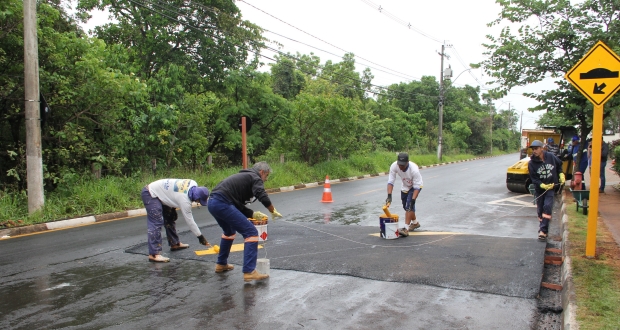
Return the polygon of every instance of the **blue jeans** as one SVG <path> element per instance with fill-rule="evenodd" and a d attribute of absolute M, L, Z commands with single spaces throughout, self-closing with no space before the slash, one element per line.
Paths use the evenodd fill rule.
<path fill-rule="evenodd" d="M 605 160 L 606 161 L 601 161 L 600 170 L 600 191 L 602 191 L 605 189 L 606 181 L 605 173 L 606 165 L 607 161 Z"/>
<path fill-rule="evenodd" d="M 551 221 L 554 201 L 554 190 L 550 189 L 545 192 L 537 192 L 536 198 L 537 209 L 537 213 L 539 221 L 539 230 L 546 234 L 548 233 L 549 222 Z"/>
<path fill-rule="evenodd" d="M 147 214 L 147 232 L 149 255 L 155 255 L 160 254 L 162 250 L 162 245 L 161 228 L 164 224 L 169 246 L 175 245 L 179 243 L 179 238 L 176 230 L 175 223 L 176 219 L 171 216 L 176 210 L 161 203 L 161 201 L 157 198 L 153 198 L 146 187 L 142 190 L 141 195 Z"/>
<path fill-rule="evenodd" d="M 256 267 L 258 252 L 258 232 L 255 226 L 249 221 L 247 217 L 236 208 L 234 204 L 225 197 L 216 193 L 211 195 L 208 204 L 208 209 L 223 230 L 217 262 L 217 264 L 226 265 L 236 232 L 239 232 L 244 238 L 244 254 L 243 273 L 251 273 Z"/>

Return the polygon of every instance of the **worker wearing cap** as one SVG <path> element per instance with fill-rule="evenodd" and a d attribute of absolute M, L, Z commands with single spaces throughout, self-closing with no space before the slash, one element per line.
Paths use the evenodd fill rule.
<path fill-rule="evenodd" d="M 554 199 L 554 187 L 559 184 L 560 185 L 564 184 L 565 178 L 562 168 L 562 161 L 551 153 L 543 150 L 544 145 L 540 140 L 534 140 L 529 147 L 532 149 L 532 155 L 528 167 L 531 182 L 535 185 L 535 193 L 536 197 L 537 213 L 539 221 L 539 229 L 538 236 L 539 240 L 546 240 L 548 233 L 549 222 L 551 222 Z"/>
<path fill-rule="evenodd" d="M 548 142 L 546 146 L 547 152 L 549 152 L 559 157 L 560 155 L 560 149 L 558 145 L 554 143 L 554 139 L 551 137 L 546 141 Z"/>
<path fill-rule="evenodd" d="M 177 214 L 176 209 L 180 208 L 188 226 L 194 235 L 196 235 L 200 244 L 205 245 L 209 245 L 194 220 L 192 213 L 192 202 L 200 203 L 201 205 L 206 206 L 209 195 L 209 190 L 205 187 L 198 187 L 196 181 L 188 179 L 162 179 L 149 184 L 142 189 L 141 195 L 147 214 L 149 261 L 154 262 L 168 262 L 169 258 L 161 256 L 162 245 L 161 228 L 164 225 L 168 241 L 171 251 L 179 250 L 189 248 L 188 244 L 181 243 L 177 234 L 175 223 L 177 219 Z"/>
<path fill-rule="evenodd" d="M 264 183 L 268 178 L 271 172 L 270 166 L 265 162 L 258 162 L 250 169 L 244 169 L 239 172 L 228 177 L 216 185 L 212 192 L 212 196 L 209 202 L 208 209 L 222 229 L 220 248 L 215 268 L 215 273 L 221 273 L 233 270 L 234 266 L 228 263 L 228 258 L 237 232 L 244 237 L 243 260 L 243 278 L 246 283 L 254 280 L 266 280 L 270 275 L 260 273 L 256 268 L 259 238 L 257 229 L 247 218 L 252 218 L 260 220 L 268 217 L 261 212 L 250 209 L 245 205 L 257 200 L 272 214 L 272 219 L 283 217 L 275 208 L 265 190 Z"/>
<path fill-rule="evenodd" d="M 575 168 L 575 172 L 580 172 L 585 175 L 585 172 L 588 166 L 587 148 L 583 150 L 581 158 L 578 164 L 577 159 L 581 145 L 580 144 L 580 140 L 579 136 L 575 135 L 572 139 L 572 145 L 568 147 L 568 151 L 572 156 Z"/>
<path fill-rule="evenodd" d="M 424 184 L 418 166 L 414 163 L 410 161 L 407 153 L 399 153 L 396 161 L 390 166 L 387 188 L 388 196 L 386 200 L 387 205 L 391 204 L 392 200 L 392 193 L 395 179 L 397 175 L 402 179 L 401 192 L 401 198 L 403 207 L 405 211 L 405 221 L 406 227 L 399 230 L 399 234 L 403 236 L 408 236 L 408 232 L 420 227 L 420 225 L 415 214 L 415 204 Z"/>

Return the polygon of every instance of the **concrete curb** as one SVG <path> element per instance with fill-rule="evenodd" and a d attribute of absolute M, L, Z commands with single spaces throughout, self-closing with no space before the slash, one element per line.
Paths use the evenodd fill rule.
<path fill-rule="evenodd" d="M 568 217 L 566 213 L 566 205 L 565 201 L 566 195 L 562 194 L 561 220 L 562 252 L 561 280 L 562 288 L 561 298 L 562 308 L 561 318 L 562 322 L 562 329 L 568 329 L 573 330 L 580 329 L 576 319 L 576 310 L 575 295 L 572 278 L 572 274 L 571 259 L 569 253 L 569 242 Z"/>
<path fill-rule="evenodd" d="M 142 209 L 131 210 L 91 216 L 55 221 L 40 224 L 4 229 L 0 229 L 0 239 L 7 239 L 15 236 L 72 227 L 84 225 L 102 221 L 106 221 L 146 215 L 146 211 L 143 207 Z M 309 183 L 283 187 L 278 188 L 266 189 L 267 193 L 287 192 L 302 189 L 315 187 L 323 185 L 324 181 Z M 335 183 L 351 181 L 368 178 L 387 175 L 386 171 L 380 173 L 368 174 L 359 176 L 334 179 L 330 179 L 330 183 Z M 424 166 L 420 166 L 420 169 L 428 168 L 469 161 L 494 157 L 496 156 L 485 156 L 471 159 L 449 162 Z"/>

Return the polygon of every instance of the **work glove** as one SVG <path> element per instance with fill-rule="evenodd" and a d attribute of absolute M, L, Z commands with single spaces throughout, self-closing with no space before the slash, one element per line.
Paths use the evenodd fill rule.
<path fill-rule="evenodd" d="M 553 183 L 547 184 L 541 183 L 540 185 L 540 189 L 541 188 L 545 190 L 548 190 L 553 189 L 554 185 Z"/>
<path fill-rule="evenodd" d="M 252 216 L 253 219 L 261 221 L 269 216 L 259 211 L 255 211 Z"/>
<path fill-rule="evenodd" d="M 199 241 L 199 243 L 206 246 L 210 244 L 208 242 L 203 235 L 201 235 L 197 237 Z"/>
<path fill-rule="evenodd" d="M 411 199 L 410 205 L 408 210 L 406 211 L 413 211 L 415 208 L 415 203 L 416 199 Z"/>
<path fill-rule="evenodd" d="M 564 184 L 565 182 L 565 177 L 564 173 L 560 173 L 559 176 L 559 182 L 560 184 Z"/>
<path fill-rule="evenodd" d="M 274 212 L 271 212 L 273 218 L 275 221 L 275 218 L 281 218 L 282 216 L 275 208 L 274 206 L 273 211 Z"/>
<path fill-rule="evenodd" d="M 388 196 L 385 202 L 387 206 L 388 204 L 388 207 L 391 203 L 392 201 L 392 194 L 388 194 Z"/>

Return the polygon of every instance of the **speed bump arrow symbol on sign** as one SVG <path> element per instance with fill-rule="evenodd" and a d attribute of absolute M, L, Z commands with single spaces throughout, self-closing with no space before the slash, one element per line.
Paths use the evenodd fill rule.
<path fill-rule="evenodd" d="M 603 90 L 606 86 L 605 82 L 604 84 L 603 82 L 599 87 L 599 85 L 595 83 L 593 94 L 606 94 L 603 91 Z"/>

